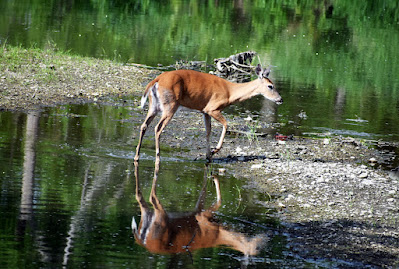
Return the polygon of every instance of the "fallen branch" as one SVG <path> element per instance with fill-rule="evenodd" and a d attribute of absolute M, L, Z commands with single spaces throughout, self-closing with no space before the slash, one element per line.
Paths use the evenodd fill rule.
<path fill-rule="evenodd" d="M 251 65 L 252 60 L 257 53 L 253 51 L 247 51 L 233 55 L 226 58 L 219 58 L 214 60 L 216 68 L 215 74 L 233 81 L 237 81 L 241 82 L 250 80 L 250 76 L 253 71 L 255 67 Z"/>

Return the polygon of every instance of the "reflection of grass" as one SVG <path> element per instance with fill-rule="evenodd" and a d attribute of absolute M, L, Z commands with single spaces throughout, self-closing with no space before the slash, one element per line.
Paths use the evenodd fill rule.
<path fill-rule="evenodd" d="M 269 192 L 265 191 L 265 193 L 268 197 L 268 201 L 271 201 L 272 199 L 272 197 Z"/>
<path fill-rule="evenodd" d="M 258 143 L 257 131 L 259 127 L 259 121 L 257 120 L 252 120 L 248 122 L 247 127 L 249 131 L 246 134 L 247 138 L 251 145 L 254 142 Z"/>
<path fill-rule="evenodd" d="M 235 189 L 237 190 L 238 194 L 238 201 L 239 201 L 236 207 L 235 212 L 237 212 L 241 205 L 242 200 L 243 200 L 241 192 L 241 188 L 236 184 L 235 185 Z M 246 208 L 246 207 L 245 205 L 241 211 L 242 212 L 244 212 Z"/>
<path fill-rule="evenodd" d="M 239 197 L 238 199 L 241 203 L 242 199 L 241 190 L 238 186 L 237 184 L 235 185 L 238 192 Z"/>
<path fill-rule="evenodd" d="M 207 163 L 205 170 L 206 168 L 206 175 L 209 180 L 212 176 L 213 172 L 213 165 L 214 164 L 210 163 L 208 165 Z"/>

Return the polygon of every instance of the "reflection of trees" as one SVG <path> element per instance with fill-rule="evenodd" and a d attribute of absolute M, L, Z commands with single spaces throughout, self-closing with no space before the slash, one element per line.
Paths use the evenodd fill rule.
<path fill-rule="evenodd" d="M 62 205 L 58 202 L 68 194 L 68 189 L 64 189 L 59 193 L 49 187 L 54 181 L 59 182 L 57 171 L 62 167 L 58 167 L 60 156 L 52 155 L 51 164 L 38 155 L 37 145 L 39 132 L 40 113 L 32 112 L 27 114 L 25 128 L 20 129 L 25 131 L 25 135 L 19 134 L 18 138 L 23 137 L 23 168 L 19 217 L 16 229 L 17 240 L 27 248 L 35 247 L 30 252 L 34 255 L 39 254 L 38 262 L 49 264 L 56 264 L 71 265 L 69 260 L 73 252 L 74 243 L 88 230 L 92 229 L 92 212 L 97 212 L 96 207 L 100 210 L 107 210 L 108 206 L 122 197 L 125 185 L 129 182 L 129 178 L 118 184 L 112 183 L 113 191 L 109 192 L 109 187 L 113 178 L 112 176 L 115 171 L 115 163 L 107 161 L 103 166 L 101 162 L 97 168 L 91 163 L 86 164 L 82 167 L 83 173 L 81 182 L 82 186 L 75 189 L 81 190 L 80 203 L 78 208 L 70 219 L 57 211 L 63 211 Z M 35 172 L 36 166 L 43 167 L 43 163 L 51 167 L 46 167 L 42 173 L 50 173 L 49 177 L 39 183 L 35 178 Z M 95 134 L 100 138 L 104 128 L 96 126 L 101 131 Z M 113 121 L 110 133 L 114 134 L 115 123 Z M 60 235 L 64 230 L 64 224 L 66 228 L 66 236 Z M 72 200 L 66 205 L 71 206 L 76 203 Z M 54 228 L 54 223 L 61 223 L 60 227 Z M 109 199 L 103 199 L 106 192 Z M 73 134 L 81 138 L 83 134 Z M 43 128 L 48 128 L 49 125 L 44 124 Z M 107 205 L 100 207 L 104 201 Z M 58 195 L 55 199 L 51 195 Z M 93 122 L 102 122 L 98 119 Z M 52 199 L 49 203 L 46 199 Z M 30 260 L 27 256 L 24 260 Z M 43 129 L 47 132 L 53 131 Z M 98 138 L 100 144 L 102 139 Z M 69 131 L 74 128 L 68 128 Z M 30 240 L 32 243 L 27 244 Z"/>
<path fill-rule="evenodd" d="M 66 243 L 64 250 L 63 260 L 62 262 L 63 266 L 67 266 L 71 255 L 74 253 L 72 251 L 74 242 L 82 233 L 91 228 L 88 224 L 90 222 L 91 214 L 96 206 L 102 201 L 102 197 L 107 190 L 109 183 L 112 179 L 111 175 L 115 167 L 113 163 L 108 163 L 99 171 L 96 171 L 100 174 L 93 179 L 90 175 L 92 169 L 90 164 L 87 165 L 83 179 L 81 195 L 79 208 L 71 218 L 71 221 L 67 232 Z M 118 200 L 123 194 L 123 190 L 125 189 L 125 185 L 129 182 L 128 176 L 125 181 L 121 182 L 120 185 L 114 186 L 116 191 L 112 193 L 113 195 L 112 200 Z M 108 209 L 103 207 L 102 210 Z M 109 200 L 106 201 L 111 204 Z"/>
<path fill-rule="evenodd" d="M 337 88 L 336 93 L 334 106 L 335 118 L 337 120 L 341 120 L 341 118 L 345 111 L 346 97 L 346 89 L 339 87 L 341 88 Z"/>
<path fill-rule="evenodd" d="M 23 241 L 27 225 L 32 226 L 33 212 L 34 179 L 34 175 L 36 159 L 36 147 L 37 139 L 39 131 L 39 126 L 40 112 L 32 112 L 27 115 L 25 138 L 24 152 L 23 171 L 21 195 L 20 210 L 19 220 L 17 226 L 18 240 Z M 35 238 L 37 246 L 42 246 L 41 237 L 37 235 Z M 39 249 L 40 254 L 41 253 L 43 260 L 47 259 L 45 252 L 44 252 Z"/>
<path fill-rule="evenodd" d="M 30 219 L 32 213 L 33 195 L 33 191 L 34 175 L 36 156 L 36 152 L 35 148 L 36 144 L 39 126 L 39 122 L 40 114 L 33 112 L 27 115 L 26 130 L 25 138 L 24 155 L 23 169 L 22 188 L 21 200 L 20 213 L 21 213 L 20 218 L 22 220 L 26 220 Z"/>

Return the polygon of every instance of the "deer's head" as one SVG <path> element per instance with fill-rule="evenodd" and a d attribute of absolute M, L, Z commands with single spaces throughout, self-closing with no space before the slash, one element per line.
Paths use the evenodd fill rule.
<path fill-rule="evenodd" d="M 271 70 L 270 67 L 266 69 L 263 69 L 260 64 L 258 64 L 255 70 L 256 74 L 261 81 L 262 85 L 260 93 L 266 98 L 274 102 L 279 105 L 283 103 L 283 100 L 280 95 L 275 88 L 273 82 L 268 78 Z"/>

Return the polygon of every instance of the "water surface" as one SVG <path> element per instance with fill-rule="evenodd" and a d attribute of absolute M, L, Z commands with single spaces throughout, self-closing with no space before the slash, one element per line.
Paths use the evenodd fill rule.
<path fill-rule="evenodd" d="M 215 178 L 220 184 L 221 205 L 212 212 L 212 222 L 233 237 L 251 239 L 256 238 L 269 239 L 260 244 L 258 255 L 248 258 L 242 250 L 218 246 L 194 250 L 188 248 L 177 254 L 151 251 L 139 244 L 132 231 L 132 216 L 138 226 L 144 215 L 137 200 L 136 185 L 140 188 L 143 198 L 151 210 L 155 208 L 149 199 L 155 171 L 153 160 L 141 159 L 136 179 L 133 161 L 133 145 L 137 142 L 132 136 L 132 131 L 139 128 L 131 121 L 122 120 L 120 116 L 130 110 L 126 107 L 99 106 L 91 105 L 66 106 L 48 109 L 38 113 L 0 113 L 1 130 L 0 135 L 0 171 L 1 175 L 0 212 L 2 219 L 0 226 L 0 268 L 56 268 L 60 267 L 119 268 L 166 268 L 171 266 L 185 268 L 219 268 L 247 266 L 258 268 L 287 266 L 298 263 L 313 265 L 307 261 L 296 260 L 288 254 L 284 237 L 278 230 L 279 221 L 273 217 L 274 210 L 266 205 L 270 197 L 247 186 L 245 181 L 228 175 L 218 175 L 217 164 L 207 168 L 205 162 L 185 160 L 173 153 L 165 153 L 157 177 L 157 198 L 169 216 L 180 216 L 203 212 L 195 210 L 202 191 L 203 195 L 203 211 L 211 208 L 217 201 Z"/>

